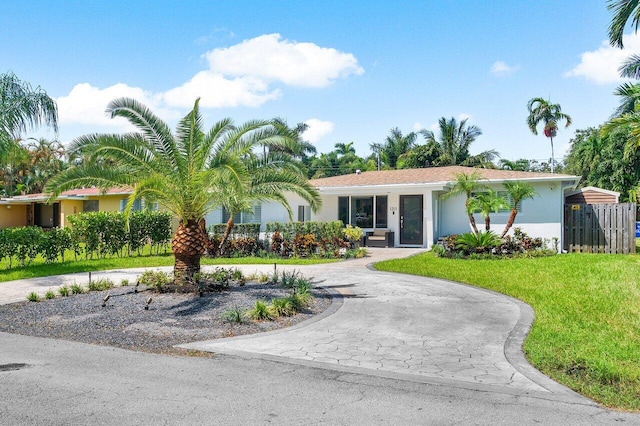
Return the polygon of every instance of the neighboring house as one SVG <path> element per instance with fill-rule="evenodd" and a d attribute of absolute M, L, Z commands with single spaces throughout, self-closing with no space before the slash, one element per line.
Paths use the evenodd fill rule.
<path fill-rule="evenodd" d="M 565 194 L 566 198 L 565 204 L 617 204 L 619 201 L 619 193 L 617 192 L 591 186 L 568 192 Z"/>
<path fill-rule="evenodd" d="M 99 188 L 86 188 L 84 189 L 70 190 L 62 193 L 51 203 L 47 203 L 48 196 L 44 194 L 32 194 L 0 199 L 0 228 L 9 227 L 38 225 L 45 228 L 69 226 L 68 216 L 80 212 L 107 211 L 122 211 L 131 192 L 131 188 L 112 188 L 103 194 Z M 140 202 L 133 208 L 141 208 Z"/>
<path fill-rule="evenodd" d="M 459 166 L 415 169 L 357 172 L 352 174 L 312 180 L 311 184 L 318 188 L 322 199 L 322 209 L 318 212 L 304 215 L 305 220 L 323 221 L 340 220 L 368 231 L 379 229 L 393 231 L 395 235 L 395 246 L 418 247 L 429 247 L 441 237 L 451 234 L 469 232 L 470 228 L 465 208 L 465 195 L 459 195 L 443 200 L 441 196 L 450 191 L 456 174 L 478 172 L 484 177 L 482 183 L 497 191 L 504 191 L 502 183 L 509 180 L 521 180 L 530 183 L 540 196 L 522 201 L 514 227 L 521 227 L 531 237 L 557 238 L 561 241 L 563 233 L 563 208 L 566 191 L 574 190 L 580 180 L 579 176 L 487 169 L 478 169 Z M 491 229 L 497 233 L 502 231 L 508 219 L 510 209 L 491 214 Z M 280 220 L 289 220 L 282 207 L 262 205 L 262 218 L 280 216 Z M 288 200 L 295 212 L 306 212 L 308 207 L 302 199 L 292 196 Z M 479 230 L 484 228 L 484 218 L 479 214 L 475 215 Z"/>

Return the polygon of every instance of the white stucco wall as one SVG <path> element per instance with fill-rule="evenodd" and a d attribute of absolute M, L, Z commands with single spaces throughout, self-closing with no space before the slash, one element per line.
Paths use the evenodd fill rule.
<path fill-rule="evenodd" d="M 539 195 L 531 199 L 522 200 L 522 207 L 517 216 L 514 224 L 509 233 L 513 234 L 513 227 L 519 227 L 531 237 L 540 237 L 550 239 L 561 238 L 562 232 L 563 196 L 559 183 L 533 183 L 534 188 Z M 445 200 L 440 199 L 440 219 L 436 235 L 441 236 L 469 232 L 470 228 L 464 205 L 465 195 L 457 195 Z M 509 218 L 509 212 L 490 213 L 492 231 L 501 234 Z M 480 214 L 474 214 L 478 229 L 484 229 L 484 217 Z M 501 184 L 489 186 L 496 191 L 505 190 Z"/>

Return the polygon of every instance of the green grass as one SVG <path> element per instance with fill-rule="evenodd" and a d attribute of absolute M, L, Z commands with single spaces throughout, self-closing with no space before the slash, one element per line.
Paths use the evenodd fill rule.
<path fill-rule="evenodd" d="M 536 316 L 531 331 L 524 344 L 525 354 L 534 366 L 557 381 L 607 406 L 627 410 L 640 410 L 640 255 L 571 254 L 529 259 L 483 260 L 462 260 L 438 258 L 430 252 L 410 258 L 380 262 L 374 266 L 379 270 L 400 272 L 447 279 L 489 289 L 518 298 L 532 306 Z"/>
<path fill-rule="evenodd" d="M 80 258 L 74 262 L 72 254 L 65 257 L 66 261 L 50 264 L 45 264 L 43 259 L 35 259 L 30 266 L 17 267 L 15 261 L 13 269 L 7 269 L 9 265 L 5 259 L 0 264 L 0 282 L 23 279 L 82 272 L 129 268 L 147 268 L 165 266 L 174 266 L 173 254 L 149 255 L 126 257 L 108 257 L 101 259 L 88 259 Z M 286 264 L 299 265 L 326 263 L 338 261 L 334 259 L 305 258 L 279 259 L 254 257 L 236 258 L 212 258 L 202 257 L 201 265 L 259 264 L 277 264 L 282 265 Z"/>

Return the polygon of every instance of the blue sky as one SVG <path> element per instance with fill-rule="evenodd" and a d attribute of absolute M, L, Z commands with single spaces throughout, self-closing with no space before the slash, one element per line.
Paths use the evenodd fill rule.
<path fill-rule="evenodd" d="M 0 72 L 12 71 L 21 79 L 42 87 L 58 101 L 60 112 L 60 141 L 67 142 L 85 133 L 126 131 L 124 123 L 104 117 L 105 104 L 117 96 L 137 97 L 172 125 L 191 108 L 196 96 L 201 96 L 207 126 L 227 116 L 239 123 L 249 119 L 283 117 L 291 124 L 306 122 L 311 126 L 306 136 L 322 153 L 332 150 L 335 143 L 353 141 L 360 156 L 368 155 L 370 142 L 383 142 L 390 129 L 398 126 L 404 133 L 433 126 L 442 117 L 466 118 L 484 131 L 472 147 L 472 153 L 494 148 L 505 159 L 549 159 L 550 149 L 547 138 L 532 135 L 526 125 L 526 102 L 533 97 L 548 98 L 573 117 L 573 126 L 558 133 L 555 157 L 562 157 L 575 130 L 602 124 L 611 115 L 618 101 L 612 92 L 619 83 L 615 69 L 626 54 L 640 51 L 640 41 L 628 31 L 625 52 L 605 44 L 610 17 L 605 0 L 550 0 L 489 2 L 480 0 L 422 1 L 143 1 L 32 1 L 6 3 L 0 18 Z M 53 137 L 52 132 L 37 132 L 41 136 Z"/>

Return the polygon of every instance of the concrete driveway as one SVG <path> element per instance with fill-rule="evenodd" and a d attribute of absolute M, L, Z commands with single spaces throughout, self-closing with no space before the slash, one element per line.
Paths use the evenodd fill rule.
<path fill-rule="evenodd" d="M 472 287 L 442 280 L 376 271 L 367 266 L 378 260 L 408 256 L 424 251 L 420 249 L 380 249 L 370 249 L 372 257 L 335 263 L 306 266 L 278 266 L 279 270 L 297 270 L 335 294 L 334 303 L 325 313 L 311 320 L 290 328 L 262 334 L 187 344 L 182 347 L 250 358 L 260 358 L 354 373 L 361 373 L 383 377 L 519 395 L 525 394 L 545 398 L 590 404 L 590 400 L 584 398 L 544 376 L 527 363 L 521 351 L 522 342 L 533 319 L 533 313 L 528 306 L 512 298 Z M 67 284 L 88 282 L 89 275 L 85 273 L 10 282 L 0 285 L 0 303 L 22 301 L 31 290 L 43 294 L 47 289 Z M 133 281 L 142 269 L 93 273 L 93 280 L 106 275 L 116 283 L 125 278 Z M 245 273 L 273 271 L 273 265 L 241 265 Z"/>

